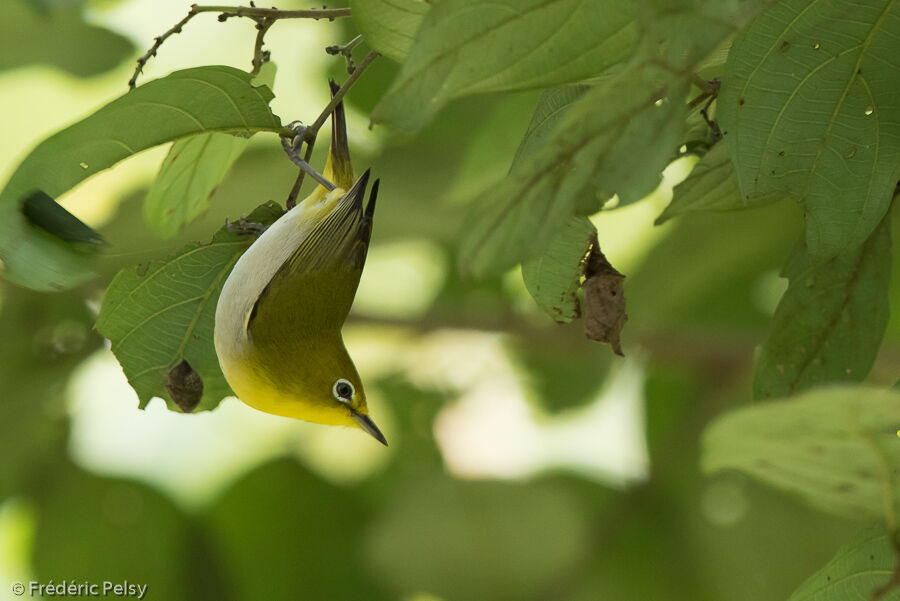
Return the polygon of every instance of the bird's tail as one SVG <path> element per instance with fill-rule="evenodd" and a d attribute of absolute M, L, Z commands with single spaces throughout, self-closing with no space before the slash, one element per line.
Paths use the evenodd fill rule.
<path fill-rule="evenodd" d="M 353 170 L 350 157 L 347 134 L 345 110 L 342 101 L 335 106 L 331 116 L 332 131 L 331 136 L 331 146 L 323 175 L 339 187 L 349 191 L 356 179 Z M 332 98 L 338 92 L 339 86 L 335 81 L 329 80 Z"/>

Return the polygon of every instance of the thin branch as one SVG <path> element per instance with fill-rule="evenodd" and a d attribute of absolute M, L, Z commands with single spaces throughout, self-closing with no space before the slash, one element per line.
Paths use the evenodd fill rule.
<path fill-rule="evenodd" d="M 135 88 L 137 78 L 142 72 L 143 68 L 150 58 L 156 55 L 157 51 L 164 41 L 174 34 L 181 33 L 183 28 L 197 13 L 195 9 L 197 7 L 193 5 L 186 16 L 174 26 L 161 35 L 155 38 L 152 46 L 146 53 L 137 60 L 137 66 L 132 76 L 128 82 L 129 89 Z"/>
<path fill-rule="evenodd" d="M 347 71 L 352 74 L 355 69 L 352 57 L 352 50 L 363 41 L 362 35 L 357 35 L 347 43 L 342 45 L 334 45 L 326 47 L 326 53 L 333 55 L 343 55 L 345 58 L 347 66 Z"/>
<path fill-rule="evenodd" d="M 253 61 L 254 73 L 258 72 L 258 69 L 265 60 L 262 48 L 262 39 L 269 27 L 277 20 L 304 18 L 317 20 L 322 19 L 332 20 L 350 16 L 350 8 L 291 10 L 281 10 L 273 8 L 222 6 L 200 6 L 194 3 L 184 18 L 160 36 L 154 39 L 154 43 L 148 51 L 137 60 L 137 67 L 128 83 L 129 89 L 134 89 L 136 82 L 144 67 L 151 57 L 156 56 L 157 51 L 164 41 L 173 35 L 181 32 L 186 23 L 198 14 L 203 13 L 215 12 L 219 13 L 218 20 L 223 22 L 232 17 L 244 17 L 256 20 L 258 31 Z"/>
<path fill-rule="evenodd" d="M 264 37 L 267 32 L 276 21 L 270 18 L 263 18 L 257 24 L 257 35 L 255 40 L 253 57 L 252 62 L 252 69 L 251 74 L 258 75 L 262 67 L 269 59 L 269 52 L 263 50 Z"/>
<path fill-rule="evenodd" d="M 355 69 L 319 115 L 315 122 L 305 130 L 304 137 L 307 142 L 315 138 L 319 130 L 335 108 L 369 65 L 379 56 L 379 52 L 372 50 Z"/>
<path fill-rule="evenodd" d="M 323 110 L 313 124 L 305 128 L 302 133 L 303 139 L 307 146 L 303 161 L 310 162 L 315 141 L 319 130 L 338 104 L 366 69 L 380 54 L 376 51 L 371 51 L 353 71 Z M 286 202 L 286 209 L 289 210 L 296 205 L 296 200 L 305 177 L 305 171 L 301 169 L 293 185 Z"/>
<path fill-rule="evenodd" d="M 193 5 L 191 10 L 197 13 L 212 12 L 218 12 L 226 19 L 230 17 L 269 18 L 277 20 L 286 19 L 306 18 L 315 20 L 324 19 L 333 20 L 337 18 L 349 17 L 351 13 L 351 8 L 321 9 L 284 10 L 273 8 L 218 6 L 205 6 Z"/>

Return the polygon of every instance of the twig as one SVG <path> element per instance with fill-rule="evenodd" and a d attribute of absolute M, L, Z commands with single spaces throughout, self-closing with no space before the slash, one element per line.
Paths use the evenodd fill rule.
<path fill-rule="evenodd" d="M 319 130 L 338 104 L 366 69 L 380 54 L 376 51 L 370 51 L 350 75 L 323 110 L 315 121 L 303 130 L 303 141 L 307 146 L 303 161 L 310 163 L 313 148 Z M 305 176 L 305 171 L 300 170 L 286 202 L 286 208 L 289 210 L 295 206 L 297 197 Z"/>
<path fill-rule="evenodd" d="M 263 51 L 264 37 L 268 30 L 276 21 L 270 18 L 264 18 L 257 22 L 257 35 L 255 40 L 253 57 L 252 62 L 252 69 L 251 74 L 258 75 L 262 67 L 269 59 L 269 52 Z"/>
<path fill-rule="evenodd" d="M 183 27 L 196 15 L 195 6 L 192 6 L 187 15 L 173 27 L 154 39 L 154 43 L 146 53 L 137 60 L 137 66 L 132 76 L 128 82 L 129 89 L 135 88 L 137 78 L 142 72 L 144 66 L 151 57 L 156 56 L 157 51 L 162 44 L 168 37 L 181 32 Z"/>
<path fill-rule="evenodd" d="M 210 12 L 219 12 L 227 18 L 232 17 L 265 18 L 281 19 L 306 18 L 318 20 L 323 19 L 333 20 L 337 18 L 349 17 L 351 13 L 350 8 L 320 9 L 282 10 L 274 8 L 221 6 L 201 6 L 194 4 L 191 9 L 197 13 Z"/>
<path fill-rule="evenodd" d="M 352 57 L 352 50 L 363 41 L 362 35 L 357 35 L 347 43 L 342 45 L 334 45 L 326 47 L 326 53 L 333 55 L 343 55 L 346 61 L 348 73 L 352 74 L 355 69 Z"/>
<path fill-rule="evenodd" d="M 324 19 L 333 20 L 337 18 L 348 17 L 351 13 L 350 8 L 327 9 L 283 10 L 272 8 L 221 6 L 200 6 L 194 3 L 184 18 L 160 36 L 154 39 L 154 43 L 148 51 L 137 60 L 137 67 L 128 83 L 129 89 L 134 89 L 136 82 L 144 67 L 151 57 L 156 56 L 157 51 L 164 41 L 173 35 L 181 32 L 184 26 L 195 16 L 201 13 L 215 12 L 219 13 L 218 20 L 223 22 L 232 17 L 244 17 L 256 20 L 259 31 L 256 44 L 253 63 L 254 72 L 258 72 L 258 68 L 265 61 L 262 50 L 262 39 L 269 27 L 277 20 L 286 19 L 306 18 L 315 20 Z"/>
<path fill-rule="evenodd" d="M 379 56 L 379 52 L 372 50 L 366 56 L 350 75 L 323 110 L 313 124 L 306 128 L 304 136 L 306 141 L 314 140 L 319 130 L 349 90 L 359 78 L 368 66 Z"/>

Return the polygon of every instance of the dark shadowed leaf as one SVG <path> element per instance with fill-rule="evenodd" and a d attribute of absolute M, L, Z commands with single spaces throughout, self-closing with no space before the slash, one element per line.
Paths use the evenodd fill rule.
<path fill-rule="evenodd" d="M 634 3 L 630 1 L 598 0 L 583 2 L 576 0 L 504 0 L 488 3 L 477 0 L 442 0 L 426 14 L 399 75 L 385 97 L 372 114 L 373 121 L 385 123 L 402 129 L 417 130 L 427 123 L 446 102 L 460 96 L 482 92 L 530 89 L 575 82 L 600 73 L 624 59 L 632 52 L 637 34 Z"/>
<path fill-rule="evenodd" d="M 69 212 L 46 194 L 40 191 L 36 191 L 25 198 L 22 207 L 22 213 L 29 223 L 68 243 L 77 244 L 99 245 L 105 242 L 100 235 Z"/>
<path fill-rule="evenodd" d="M 895 513 L 900 507 L 900 484 L 891 471 L 900 461 L 900 444 L 896 435 L 900 424 L 900 393 L 879 389 L 855 387 L 820 388 L 789 399 L 757 404 L 731 411 L 715 420 L 706 430 L 703 437 L 703 468 L 707 473 L 725 469 L 738 469 L 770 485 L 790 492 L 822 510 L 859 519 L 884 519 L 886 510 Z"/>
<path fill-rule="evenodd" d="M 191 545 L 188 538 L 189 521 L 185 514 L 163 495 L 143 484 L 91 475 L 63 462 L 36 492 L 37 518 L 33 556 L 35 575 L 40 582 L 60 582 L 59 574 L 79 574 L 69 581 L 97 583 L 102 588 L 104 581 L 146 586 L 144 599 L 159 597 L 179 601 L 198 598 L 190 592 L 194 572 L 203 572 L 203 565 L 213 562 L 210 556 L 190 557 L 187 552 Z M 135 588 L 129 598 L 135 599 L 140 595 Z"/>
<path fill-rule="evenodd" d="M 202 398 L 196 410 L 212 410 L 230 390 L 220 369 L 213 341 L 215 308 L 224 282 L 238 258 L 253 241 L 253 237 L 233 232 L 224 225 L 208 244 L 191 244 L 171 258 L 119 271 L 107 289 L 96 328 L 112 342 L 112 349 L 139 398 L 142 409 L 155 396 L 166 398 L 169 402 L 179 405 L 167 389 L 170 371 L 185 360 L 202 383 Z M 265 224 L 271 223 L 283 213 L 277 204 L 270 202 L 260 206 L 248 216 L 248 221 Z M 197 390 L 194 382 L 190 391 Z"/>
<path fill-rule="evenodd" d="M 257 601 L 260 597 L 260 583 L 265 583 L 265 597 L 273 599 L 320 599 L 381 601 L 396 598 L 386 596 L 363 563 L 360 544 L 368 512 L 357 490 L 335 486 L 314 475 L 292 460 L 284 459 L 257 469 L 226 491 L 207 512 L 214 542 L 223 555 L 224 571 L 234 583 L 231 589 L 235 599 L 242 601 Z"/>
<path fill-rule="evenodd" d="M 41 294 L 5 285 L 0 288 L 0 330 L 3 342 L 0 346 L 0 381 L 2 385 L 0 402 L 0 502 L 11 496 L 20 495 L 37 476 L 65 454 L 65 389 L 74 369 L 90 353 L 100 347 L 102 340 L 91 331 L 91 315 L 81 298 L 70 294 Z"/>
<path fill-rule="evenodd" d="M 280 132 L 280 123 L 267 106 L 273 95 L 266 87 L 252 87 L 250 74 L 233 68 L 212 66 L 183 70 L 143 85 L 106 105 L 90 116 L 45 140 L 24 159 L 0 194 L 0 257 L 5 265 L 4 276 L 20 284 L 39 289 L 53 289 L 82 281 L 91 275 L 83 261 L 75 255 L 70 247 L 55 237 L 32 235 L 18 211 L 22 199 L 38 189 L 55 199 L 89 176 L 105 169 L 125 158 L 150 147 L 200 133 L 227 132 L 248 136 L 258 131 Z"/>
<path fill-rule="evenodd" d="M 863 380 L 871 368 L 885 331 L 889 316 L 889 300 L 888 291 L 891 273 L 891 249 L 890 220 L 887 216 L 883 222 L 862 247 L 853 252 L 844 252 L 824 263 L 812 264 L 803 244 L 797 245 L 782 274 L 789 279 L 789 286 L 774 315 L 771 334 L 758 353 L 755 369 L 754 392 L 756 398 L 770 398 L 788 395 L 825 382 Z"/>
<path fill-rule="evenodd" d="M 394 590 L 396 598 L 404 598 L 418 591 L 427 591 L 446 599 L 490 599 L 501 601 L 527 598 L 564 574 L 584 550 L 587 543 L 587 517 L 578 499 L 547 483 L 460 482 L 444 477 L 433 477 L 416 481 L 408 481 L 383 504 L 384 511 L 367 532 L 362 549 L 365 558 Z"/>
<path fill-rule="evenodd" d="M 815 263 L 862 244 L 883 219 L 900 174 L 900 54 L 896 40 L 900 39 L 900 6 L 893 0 L 867 0 L 856 4 L 837 0 L 788 0 L 774 4 L 737 38 L 730 53 L 719 101 L 720 122 L 735 165 L 742 195 L 749 203 L 776 193 L 805 203 L 807 224 L 805 243 Z"/>

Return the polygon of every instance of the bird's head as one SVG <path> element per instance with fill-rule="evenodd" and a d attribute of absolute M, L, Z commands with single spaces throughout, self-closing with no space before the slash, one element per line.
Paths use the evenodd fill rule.
<path fill-rule="evenodd" d="M 257 373 L 256 378 L 271 381 L 275 375 L 281 380 L 276 387 L 272 381 L 268 386 L 253 385 L 256 394 L 240 395 L 240 391 L 235 390 L 244 402 L 266 412 L 316 423 L 356 427 L 364 431 L 386 446 L 386 439 L 369 415 L 364 388 L 360 377 L 341 340 L 328 338 L 328 340 L 308 341 L 315 351 L 306 356 L 302 363 L 292 365 L 289 370 L 280 370 L 278 374 Z M 266 388 L 273 394 L 261 396 L 257 392 Z M 290 374 L 287 380 L 284 374 Z"/>

